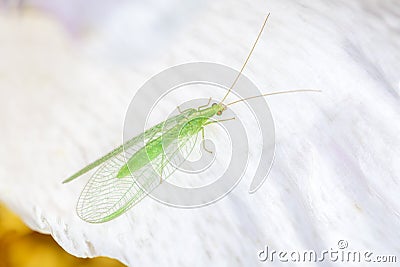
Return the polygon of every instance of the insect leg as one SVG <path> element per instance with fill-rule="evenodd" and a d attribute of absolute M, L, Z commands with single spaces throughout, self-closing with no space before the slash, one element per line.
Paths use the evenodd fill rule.
<path fill-rule="evenodd" d="M 205 134 L 204 127 L 200 130 L 202 130 L 202 141 L 204 150 L 210 153 L 214 153 L 212 151 L 206 148 L 205 143 Z M 233 120 L 236 118 L 234 117 L 226 119 L 211 121 L 210 121 L 204 124 L 204 126 L 207 125 L 214 123 L 222 122 L 227 121 Z"/>
<path fill-rule="evenodd" d="M 213 152 L 207 149 L 205 145 L 205 141 L 204 126 L 202 129 L 202 141 L 204 150 L 210 153 L 214 153 Z"/>
<path fill-rule="evenodd" d="M 202 108 L 206 107 L 211 103 L 212 97 L 210 97 L 207 104 L 205 105 L 199 106 L 198 108 L 199 112 Z"/>
<path fill-rule="evenodd" d="M 180 106 L 177 106 L 177 108 L 180 113 L 181 114 L 185 112 L 187 110 L 181 111 Z M 187 120 L 188 116 L 187 115 L 184 116 Z"/>

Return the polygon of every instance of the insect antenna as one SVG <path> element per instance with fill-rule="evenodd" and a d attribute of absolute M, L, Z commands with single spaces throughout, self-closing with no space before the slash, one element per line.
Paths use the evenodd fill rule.
<path fill-rule="evenodd" d="M 298 89 L 300 90 L 295 90 L 283 91 L 268 93 L 256 96 L 253 96 L 242 99 L 226 104 L 225 106 L 229 106 L 240 102 L 256 98 L 264 97 L 273 95 L 282 94 L 290 93 L 303 92 L 322 92 L 321 90 L 303 89 Z"/>
<path fill-rule="evenodd" d="M 237 82 L 243 71 L 254 50 L 259 39 L 263 31 L 267 21 L 270 15 L 270 13 L 269 12 L 265 19 L 258 35 L 247 57 L 240 71 L 233 82 L 228 91 L 220 102 L 221 103 L 225 100 Z"/>

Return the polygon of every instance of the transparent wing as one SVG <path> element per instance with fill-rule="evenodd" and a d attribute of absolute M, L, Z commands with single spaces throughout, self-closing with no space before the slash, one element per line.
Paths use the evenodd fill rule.
<path fill-rule="evenodd" d="M 197 135 L 192 138 L 188 136 L 184 137 L 180 137 L 173 128 L 186 122 L 185 118 L 195 111 L 191 109 L 184 112 L 152 128 L 150 133 L 145 132 L 143 136 L 138 136 L 126 144 L 125 149 L 125 155 L 122 151 L 103 163 L 96 171 L 90 179 L 82 192 L 77 205 L 77 214 L 84 220 L 88 222 L 95 223 L 106 222 L 122 214 L 145 196 L 160 184 L 160 174 L 164 180 L 169 177 L 191 152 L 196 141 Z M 132 155 L 138 151 L 147 142 L 161 136 L 167 140 L 172 140 L 165 149 L 165 154 L 162 153 L 147 165 L 128 176 L 123 178 L 115 178 L 120 169 Z M 159 125 L 158 131 L 153 129 Z"/>
<path fill-rule="evenodd" d="M 184 112 L 154 126 L 143 133 L 135 137 L 128 141 L 124 144 L 116 148 L 102 157 L 91 163 L 72 175 L 68 178 L 63 181 L 63 183 L 67 183 L 74 180 L 82 175 L 104 163 L 106 161 L 118 154 L 128 147 L 132 146 L 136 146 L 137 149 L 140 149 L 147 141 L 158 137 L 157 133 L 160 133 L 162 128 L 166 130 L 170 127 L 188 116 L 196 110 L 192 109 L 188 109 L 184 111 Z"/>
<path fill-rule="evenodd" d="M 175 132 L 171 132 L 164 135 L 165 139 L 173 138 L 172 142 L 165 146 L 163 150 L 164 153 L 158 156 L 158 157 L 143 168 L 133 173 L 134 179 L 141 189 L 149 193 L 156 188 L 160 184 L 161 180 L 165 180 L 173 174 L 192 152 L 197 140 L 198 135 L 196 134 L 192 136 L 188 135 L 184 136 L 180 136 Z"/>

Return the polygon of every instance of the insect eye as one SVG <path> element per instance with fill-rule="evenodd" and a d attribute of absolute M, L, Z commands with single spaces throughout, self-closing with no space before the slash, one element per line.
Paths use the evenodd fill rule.
<path fill-rule="evenodd" d="M 218 116 L 222 115 L 222 111 L 218 111 L 217 114 Z"/>

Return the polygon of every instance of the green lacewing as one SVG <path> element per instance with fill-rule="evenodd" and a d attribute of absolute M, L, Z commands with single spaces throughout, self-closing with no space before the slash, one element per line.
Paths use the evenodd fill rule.
<path fill-rule="evenodd" d="M 232 118 L 222 120 L 211 119 L 221 115 L 230 105 L 255 98 L 278 94 L 319 90 L 297 90 L 274 92 L 246 98 L 225 104 L 224 102 L 237 82 L 253 52 L 266 24 L 270 14 L 268 14 L 265 19 L 254 43 L 240 71 L 222 100 L 211 105 L 211 97 L 206 105 L 181 111 L 178 106 L 180 114 L 163 121 L 131 139 L 102 157 L 78 171 L 62 183 L 67 183 L 95 168 L 97 169 L 86 184 L 79 198 L 77 206 L 77 213 L 80 218 L 89 223 L 102 223 L 113 219 L 121 215 L 141 200 L 172 174 L 182 162 L 173 162 L 177 160 L 182 161 L 190 155 L 200 132 L 202 136 L 204 150 L 210 153 L 213 153 L 206 148 L 204 140 L 204 129 L 209 124 L 233 120 Z M 175 157 L 179 151 L 183 157 Z"/>

